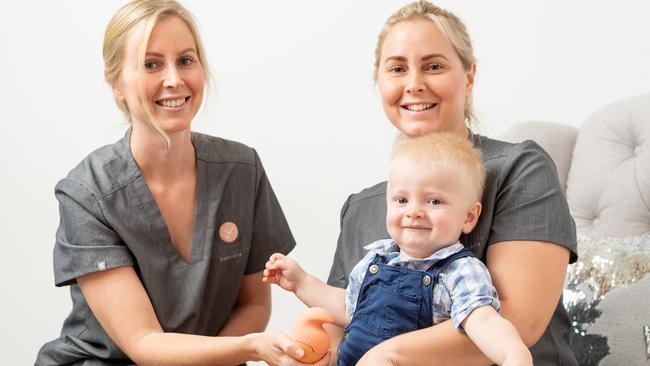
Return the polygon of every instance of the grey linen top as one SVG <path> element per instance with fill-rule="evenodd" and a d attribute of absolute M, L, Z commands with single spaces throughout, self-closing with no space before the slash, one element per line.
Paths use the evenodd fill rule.
<path fill-rule="evenodd" d="M 106 334 L 91 311 L 76 282 L 78 276 L 121 266 L 133 266 L 151 301 L 160 324 L 165 331 L 215 336 L 226 322 L 238 296 L 242 276 L 262 271 L 269 255 L 275 252 L 288 253 L 296 244 L 256 152 L 243 144 L 197 133 L 191 133 L 197 159 L 196 211 L 190 262 L 185 262 L 179 257 L 171 241 L 167 227 L 156 204 L 130 151 L 130 129 L 122 140 L 93 152 L 56 185 L 55 194 L 60 206 L 60 221 L 54 248 L 54 270 L 56 287 L 70 285 L 73 309 L 64 323 L 60 337 L 44 345 L 39 352 L 35 365 L 124 365 L 133 363 Z M 237 239 L 226 243 L 219 234 L 220 225 L 227 222 L 234 223 L 238 230 Z"/>
<path fill-rule="evenodd" d="M 520 240 L 543 241 L 558 244 L 568 248 L 571 253 L 571 263 L 577 259 L 576 230 L 552 160 L 540 146 L 531 141 L 513 144 L 491 139 L 480 135 L 472 135 L 474 146 L 481 150 L 487 173 L 486 185 L 482 201 L 482 211 L 476 227 L 470 234 L 461 236 L 460 241 L 474 252 L 484 262 L 488 246 L 494 243 Z M 349 196 L 341 211 L 341 230 L 328 281 L 329 285 L 344 288 L 348 285 L 348 275 L 356 263 L 365 255 L 364 246 L 377 240 L 389 238 L 385 225 L 386 207 L 386 181 Z M 536 366 L 578 365 L 568 344 L 570 325 L 569 319 L 560 299 L 548 327 L 540 339 L 531 349 Z"/>

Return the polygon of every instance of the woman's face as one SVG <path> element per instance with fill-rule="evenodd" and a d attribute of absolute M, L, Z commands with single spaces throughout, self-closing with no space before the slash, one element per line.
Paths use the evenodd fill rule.
<path fill-rule="evenodd" d="M 394 126 L 409 136 L 418 136 L 433 132 L 441 132 L 445 131 L 466 133 L 464 113 L 466 97 L 471 95 L 474 78 L 474 67 L 469 71 L 465 71 L 460 59 L 452 45 L 433 22 L 427 19 L 416 19 L 397 23 L 389 30 L 382 45 L 377 78 L 377 83 L 385 113 Z"/>
<path fill-rule="evenodd" d="M 144 91 L 144 99 L 153 117 L 153 121 L 166 132 L 171 133 L 188 129 L 202 102 L 205 80 L 203 68 L 199 61 L 195 40 L 189 28 L 184 21 L 174 16 L 169 16 L 159 20 L 153 29 L 146 50 L 143 75 L 138 72 L 138 50 L 144 29 L 144 21 L 130 30 L 125 46 L 122 72 L 116 88 L 119 97 L 125 98 L 135 124 L 145 120 L 141 99 Z M 141 81 L 144 89 L 140 88 L 139 81 Z"/>

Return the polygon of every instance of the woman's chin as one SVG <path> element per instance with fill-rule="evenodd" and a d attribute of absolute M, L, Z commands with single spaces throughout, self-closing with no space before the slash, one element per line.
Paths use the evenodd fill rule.
<path fill-rule="evenodd" d="M 407 136 L 412 138 L 421 136 L 433 133 L 441 132 L 434 122 L 430 121 L 410 121 L 408 122 L 401 122 L 395 125 L 401 132 Z"/>
<path fill-rule="evenodd" d="M 189 129 L 191 125 L 191 121 L 179 120 L 165 120 L 157 122 L 157 125 L 167 133 L 171 135 L 177 133 L 185 131 Z"/>

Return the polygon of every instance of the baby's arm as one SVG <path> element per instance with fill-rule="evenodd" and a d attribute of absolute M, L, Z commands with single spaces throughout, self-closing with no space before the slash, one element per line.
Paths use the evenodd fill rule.
<path fill-rule="evenodd" d="M 345 305 L 345 290 L 328 285 L 317 278 L 306 272 L 294 260 L 279 253 L 276 253 L 271 256 L 267 262 L 263 280 L 265 282 L 276 284 L 288 291 L 294 292 L 297 297 L 306 305 L 310 307 L 321 307 L 329 311 L 335 319 L 335 324 L 341 327 L 345 327 L 349 323 L 349 319 Z"/>
<path fill-rule="evenodd" d="M 463 320 L 462 324 L 465 331 L 472 340 L 489 359 L 499 365 L 510 366 L 514 366 L 533 365 L 531 354 L 521 339 L 514 326 L 507 320 L 499 315 L 495 309 L 490 305 L 486 305 L 475 309 Z"/>

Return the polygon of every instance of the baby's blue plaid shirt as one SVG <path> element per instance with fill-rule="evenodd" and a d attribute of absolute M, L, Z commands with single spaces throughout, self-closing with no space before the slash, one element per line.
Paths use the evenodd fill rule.
<path fill-rule="evenodd" d="M 489 305 L 498 311 L 500 306 L 496 291 L 492 284 L 490 275 L 485 265 L 475 257 L 464 257 L 449 263 L 444 269 L 440 271 L 433 288 L 433 299 L 432 303 L 433 323 L 437 324 L 451 318 L 456 328 L 462 331 L 462 321 L 475 309 L 482 306 Z M 437 251 L 427 258 L 415 260 L 402 260 L 399 251 L 395 251 L 397 244 L 393 239 L 382 239 L 363 247 L 369 252 L 355 265 L 349 276 L 349 281 L 346 291 L 346 306 L 351 319 L 354 314 L 359 292 L 369 265 L 377 254 L 381 254 L 387 257 L 387 265 L 399 266 L 424 271 L 436 262 L 462 250 L 464 245 L 458 242 Z"/>

